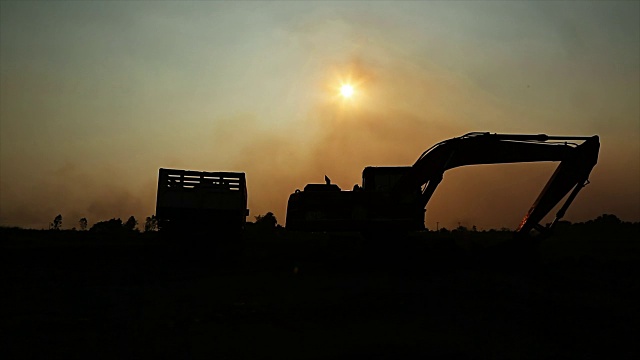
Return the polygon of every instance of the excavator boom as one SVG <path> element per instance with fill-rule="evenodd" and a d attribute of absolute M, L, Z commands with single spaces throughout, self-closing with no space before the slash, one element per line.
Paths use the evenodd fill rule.
<path fill-rule="evenodd" d="M 565 204 L 557 214 L 555 222 L 564 216 L 565 211 L 588 180 L 589 175 L 597 161 L 599 150 L 599 137 L 562 136 L 503 134 L 479 133 L 470 133 L 463 136 L 444 141 L 425 151 L 407 173 L 395 184 L 394 191 L 400 193 L 419 185 L 422 189 L 420 205 L 426 206 L 446 170 L 467 165 L 553 161 L 561 161 L 559 166 L 515 231 L 520 234 L 527 234 L 534 228 L 541 229 L 540 222 L 569 192 L 573 191 Z M 583 141 L 579 145 L 570 141 Z"/>

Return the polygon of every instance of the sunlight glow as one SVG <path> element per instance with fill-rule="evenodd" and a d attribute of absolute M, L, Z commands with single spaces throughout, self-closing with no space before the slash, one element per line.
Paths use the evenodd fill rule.
<path fill-rule="evenodd" d="M 340 89 L 340 91 L 341 95 L 345 98 L 350 98 L 354 93 L 354 89 L 352 85 L 348 84 L 343 84 Z"/>

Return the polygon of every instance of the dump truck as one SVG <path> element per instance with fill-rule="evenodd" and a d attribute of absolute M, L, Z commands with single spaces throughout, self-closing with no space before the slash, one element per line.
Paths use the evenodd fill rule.
<path fill-rule="evenodd" d="M 474 132 L 443 141 L 426 150 L 412 166 L 384 167 L 368 167 L 364 169 L 362 186 L 356 185 L 352 191 L 342 190 L 325 177 L 326 184 L 307 184 L 302 191 L 297 190 L 289 197 L 286 218 L 286 229 L 300 231 L 358 231 L 365 232 L 392 231 L 415 231 L 424 229 L 426 206 L 448 169 L 469 165 L 552 161 L 560 164 L 517 228 L 516 235 L 527 237 L 536 233 L 548 233 L 563 216 L 580 191 L 588 182 L 589 175 L 597 162 L 600 144 L 598 136 L 550 136 L 543 134 L 500 134 L 485 132 Z M 554 221 L 546 228 L 539 223 L 566 196 L 565 202 L 558 211 Z"/>
<path fill-rule="evenodd" d="M 209 172 L 160 168 L 159 172 L 156 205 L 156 213 L 160 230 L 165 231 L 230 232 L 243 230 L 249 212 L 247 205 L 247 191 L 245 174 L 238 172 Z"/>

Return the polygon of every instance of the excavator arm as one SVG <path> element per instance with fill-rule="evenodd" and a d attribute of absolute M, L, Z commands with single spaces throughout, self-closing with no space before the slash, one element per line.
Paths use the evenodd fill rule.
<path fill-rule="evenodd" d="M 500 134 L 482 133 L 470 133 L 463 136 L 443 141 L 424 152 L 410 169 L 396 184 L 393 191 L 400 195 L 418 187 L 421 188 L 420 204 L 424 209 L 441 180 L 445 171 L 457 167 L 469 165 L 551 161 L 559 161 L 560 164 L 538 197 L 524 217 L 516 231 L 516 235 L 527 236 L 533 228 L 542 232 L 544 228 L 539 223 L 567 194 L 571 193 L 556 215 L 551 227 L 562 217 L 579 192 L 588 182 L 589 175 L 597 162 L 599 151 L 599 137 L 563 136 Z M 573 141 L 581 141 L 580 145 Z"/>

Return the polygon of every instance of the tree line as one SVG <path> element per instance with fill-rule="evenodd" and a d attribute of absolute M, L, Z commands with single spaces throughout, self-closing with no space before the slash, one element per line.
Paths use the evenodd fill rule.
<path fill-rule="evenodd" d="M 119 218 L 114 218 L 104 221 L 100 221 L 92 225 L 88 230 L 92 232 L 116 232 L 120 231 L 131 232 L 140 232 L 137 219 L 132 215 L 124 222 Z M 145 232 L 158 231 L 158 218 L 154 215 L 145 218 L 143 230 Z M 63 219 L 61 214 L 58 214 L 49 225 L 49 230 L 62 230 Z M 72 227 L 71 231 L 79 230 L 83 231 L 87 230 L 88 224 L 87 218 L 83 217 L 78 222 L 78 227 Z"/>
<path fill-rule="evenodd" d="M 159 230 L 159 223 L 158 218 L 154 215 L 146 217 L 142 230 L 138 228 L 138 221 L 134 216 L 130 216 L 124 223 L 120 218 L 113 218 L 109 220 L 97 222 L 87 230 L 94 232 L 115 232 L 119 231 L 134 232 L 150 232 Z M 620 219 L 615 215 L 611 214 L 602 214 L 596 218 L 585 222 L 572 223 L 566 220 L 560 221 L 555 228 L 562 229 L 576 229 L 612 227 L 636 227 L 640 225 L 638 222 L 627 222 Z M 255 222 L 247 222 L 248 226 L 254 226 L 261 229 L 282 229 L 275 216 L 271 211 L 263 215 L 254 216 Z M 442 233 L 457 232 L 510 232 L 513 230 L 506 228 L 485 230 L 479 231 L 475 225 L 470 228 L 460 225 L 457 228 L 450 230 L 442 226 L 434 231 Z M 49 225 L 49 230 L 62 230 L 62 214 L 58 214 Z M 71 227 L 72 231 L 79 230 L 86 231 L 88 226 L 88 220 L 84 217 L 78 220 L 78 227 Z M 431 229 L 424 229 L 428 231 Z"/>
<path fill-rule="evenodd" d="M 640 222 L 630 222 L 624 221 L 612 214 L 603 214 L 593 219 L 583 222 L 577 222 L 573 223 L 566 220 L 562 220 L 557 223 L 555 227 L 555 231 L 574 230 L 589 230 L 600 229 L 623 228 L 636 228 L 640 227 Z M 459 224 L 459 226 L 451 230 L 444 227 L 440 227 L 432 231 L 443 233 L 478 232 L 512 232 L 512 229 L 506 228 L 483 230 L 478 230 L 474 224 L 470 229 L 467 227 Z M 547 229 L 551 224 L 547 223 L 546 225 Z"/>
<path fill-rule="evenodd" d="M 159 230 L 159 223 L 158 218 L 154 215 L 146 217 L 142 231 L 138 226 L 138 220 L 132 215 L 124 222 L 119 218 L 114 218 L 104 221 L 100 221 L 92 225 L 88 230 L 91 232 L 110 232 L 110 233 L 123 231 L 126 232 L 151 232 Z M 254 216 L 256 226 L 261 229 L 272 229 L 281 228 L 275 216 L 271 211 L 263 215 Z M 61 214 L 58 214 L 49 225 L 49 230 L 62 230 L 63 219 Z M 78 227 L 73 226 L 70 230 L 74 231 L 78 230 L 82 231 L 86 231 L 88 226 L 88 222 L 87 218 L 83 217 L 78 222 Z M 247 224 L 253 224 L 249 222 Z"/>

